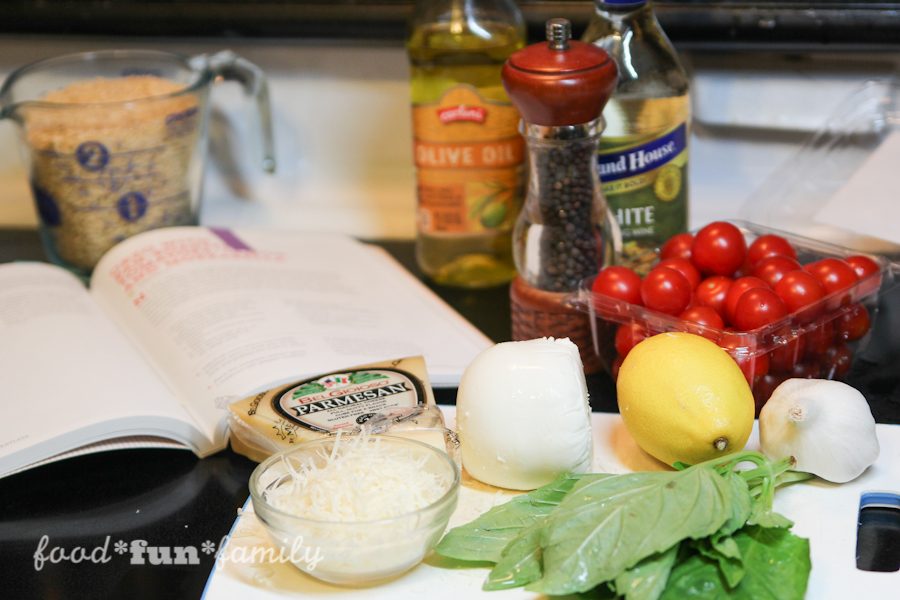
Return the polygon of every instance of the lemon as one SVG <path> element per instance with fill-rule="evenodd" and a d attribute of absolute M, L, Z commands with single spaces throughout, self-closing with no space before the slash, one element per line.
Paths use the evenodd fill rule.
<path fill-rule="evenodd" d="M 649 454 L 670 465 L 678 461 L 694 464 L 743 449 L 750 435 L 754 419 L 754 402 L 750 388 L 739 367 L 723 349 L 703 337 L 687 333 L 664 333 L 644 339 L 628 353 L 619 370 L 617 382 L 618 404 L 624 423 L 638 445 Z"/>

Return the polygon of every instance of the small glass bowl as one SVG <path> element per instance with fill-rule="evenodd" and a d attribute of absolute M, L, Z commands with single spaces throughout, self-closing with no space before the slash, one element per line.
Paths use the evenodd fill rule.
<path fill-rule="evenodd" d="M 286 463 L 297 464 L 311 460 L 317 466 L 322 466 L 333 448 L 336 438 L 329 438 L 303 443 L 293 449 L 273 455 L 259 465 L 251 476 L 249 486 L 255 513 L 266 528 L 274 544 L 288 560 L 299 569 L 320 580 L 342 585 L 368 585 L 397 576 L 417 565 L 438 541 L 456 507 L 460 480 L 460 468 L 446 453 L 425 443 L 394 436 L 379 435 L 368 438 L 368 442 L 403 448 L 416 460 L 425 460 L 422 469 L 434 473 L 447 481 L 447 488 L 440 498 L 428 506 L 386 519 L 352 522 L 321 521 L 302 517 L 275 507 L 266 499 L 271 490 L 290 483 L 293 476 Z"/>

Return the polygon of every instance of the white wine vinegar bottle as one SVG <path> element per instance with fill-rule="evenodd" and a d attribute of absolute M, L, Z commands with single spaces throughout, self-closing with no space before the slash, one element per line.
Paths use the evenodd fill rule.
<path fill-rule="evenodd" d="M 654 256 L 654 250 L 672 235 L 685 231 L 688 225 L 688 143 L 690 131 L 689 81 L 674 48 L 659 25 L 650 2 L 641 0 L 595 0 L 595 12 L 582 39 L 605 49 L 617 63 L 619 75 L 617 87 L 603 114 L 607 125 L 599 146 L 598 161 L 603 191 L 622 231 L 623 249 L 618 261 L 645 272 Z"/>

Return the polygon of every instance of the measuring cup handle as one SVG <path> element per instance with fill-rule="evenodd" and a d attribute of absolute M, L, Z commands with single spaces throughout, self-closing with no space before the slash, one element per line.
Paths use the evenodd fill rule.
<path fill-rule="evenodd" d="M 200 57 L 208 68 L 216 75 L 227 81 L 234 81 L 240 83 L 248 96 L 252 96 L 255 100 L 259 117 L 260 131 L 263 152 L 262 167 L 267 173 L 274 173 L 276 165 L 270 101 L 267 81 L 264 72 L 258 66 L 228 50 L 224 50 L 209 56 Z"/>

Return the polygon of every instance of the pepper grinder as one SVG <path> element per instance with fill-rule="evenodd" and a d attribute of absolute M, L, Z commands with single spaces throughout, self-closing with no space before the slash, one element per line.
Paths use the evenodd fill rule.
<path fill-rule="evenodd" d="M 617 66 L 605 51 L 593 45 L 571 40 L 571 25 L 566 19 L 556 18 L 546 22 L 547 42 L 530 45 L 510 56 L 502 70 L 503 85 L 522 117 L 520 128 L 528 147 L 529 182 L 525 203 L 514 229 L 513 252 L 518 275 L 511 284 L 512 338 L 518 340 L 549 336 L 570 338 L 579 348 L 586 373 L 597 372 L 602 366 L 593 346 L 588 313 L 577 307 L 577 293 L 583 280 L 596 274 L 611 261 L 620 244 L 617 227 L 601 190 L 596 159 L 599 138 L 604 126 L 601 113 L 617 83 Z"/>

